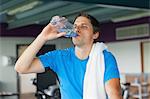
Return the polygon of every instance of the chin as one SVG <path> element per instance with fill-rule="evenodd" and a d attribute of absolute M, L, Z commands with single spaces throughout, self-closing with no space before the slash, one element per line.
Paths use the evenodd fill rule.
<path fill-rule="evenodd" d="M 83 45 L 83 43 L 79 41 L 73 41 L 74 46 L 78 46 L 79 47 Z"/>
<path fill-rule="evenodd" d="M 80 45 L 79 44 L 79 42 L 75 40 L 72 40 L 73 44 L 76 46 Z"/>
<path fill-rule="evenodd" d="M 75 46 L 79 44 L 78 43 L 74 41 L 72 41 Z"/>
<path fill-rule="evenodd" d="M 72 38 L 72 40 L 73 44 L 78 46 L 82 44 L 83 40 L 82 42 L 81 38 L 76 37 Z"/>

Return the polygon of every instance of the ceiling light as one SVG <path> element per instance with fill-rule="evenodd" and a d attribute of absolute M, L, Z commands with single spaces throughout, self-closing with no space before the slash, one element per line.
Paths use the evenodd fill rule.
<path fill-rule="evenodd" d="M 20 13 L 31 9 L 37 5 L 41 4 L 43 2 L 39 1 L 36 1 L 32 2 L 22 6 L 9 11 L 8 10 L 8 15 L 15 15 L 16 13 Z"/>

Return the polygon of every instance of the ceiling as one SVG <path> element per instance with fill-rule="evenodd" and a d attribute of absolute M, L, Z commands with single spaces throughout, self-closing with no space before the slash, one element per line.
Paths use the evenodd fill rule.
<path fill-rule="evenodd" d="M 0 23 L 6 23 L 8 24 L 8 28 L 11 29 L 29 25 L 32 24 L 45 24 L 49 22 L 52 16 L 56 15 L 65 16 L 71 21 L 72 21 L 75 16 L 78 12 L 83 11 L 84 11 L 94 16 L 102 23 L 110 21 L 117 22 L 132 19 L 148 16 L 150 16 L 150 0 L 1 0 L 0 3 Z"/>

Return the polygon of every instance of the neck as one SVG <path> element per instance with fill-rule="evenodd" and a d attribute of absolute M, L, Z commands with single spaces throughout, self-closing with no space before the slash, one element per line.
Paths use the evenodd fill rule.
<path fill-rule="evenodd" d="M 76 46 L 75 48 L 75 52 L 76 56 L 80 59 L 86 59 L 89 55 L 92 48 L 92 45 L 94 44 L 90 44 L 85 46 L 80 47 Z"/>

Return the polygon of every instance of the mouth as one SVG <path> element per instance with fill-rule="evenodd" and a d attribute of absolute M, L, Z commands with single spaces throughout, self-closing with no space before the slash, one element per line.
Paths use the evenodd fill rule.
<path fill-rule="evenodd" d="M 74 38 L 76 38 L 80 36 L 78 33 Z"/>
<path fill-rule="evenodd" d="M 76 38 L 80 36 L 81 35 L 77 32 L 76 31 L 73 37 L 74 38 Z"/>

